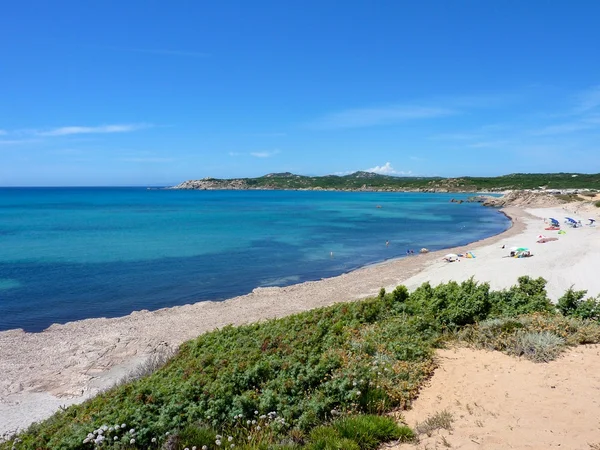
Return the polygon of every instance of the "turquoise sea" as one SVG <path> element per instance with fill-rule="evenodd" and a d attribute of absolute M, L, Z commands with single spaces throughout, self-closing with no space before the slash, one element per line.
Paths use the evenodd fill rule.
<path fill-rule="evenodd" d="M 406 255 L 406 250 L 426 247 L 433 250 L 465 244 L 503 231 L 510 225 L 506 217 L 497 211 L 474 203 L 449 203 L 450 198 L 467 198 L 466 194 L 380 193 L 297 191 L 198 191 L 150 190 L 143 188 L 0 188 L 0 330 L 20 328 L 30 331 L 40 331 L 52 324 L 87 318 L 121 316 L 136 310 L 154 309 L 206 300 L 220 300 L 247 293 L 257 286 L 280 286 L 337 275 L 370 264 Z"/>

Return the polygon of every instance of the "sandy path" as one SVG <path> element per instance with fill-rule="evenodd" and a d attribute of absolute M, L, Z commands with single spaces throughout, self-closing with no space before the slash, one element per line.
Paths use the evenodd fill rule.
<path fill-rule="evenodd" d="M 381 287 L 392 288 L 403 283 L 413 288 L 426 280 L 435 284 L 450 279 L 462 280 L 474 275 L 480 281 L 490 281 L 494 289 L 512 286 L 522 274 L 542 275 L 550 279 L 549 291 L 555 298 L 573 283 L 573 279 L 578 276 L 576 285 L 590 289 L 594 294 L 600 293 L 600 277 L 588 276 L 598 264 L 600 228 L 575 230 L 559 241 L 534 249 L 536 256 L 527 260 L 502 259 L 507 252 L 500 250 L 501 245 L 532 245 L 544 222 L 519 209 L 509 208 L 504 212 L 517 219 L 512 228 L 505 233 L 466 247 L 391 261 L 332 278 L 280 288 L 260 288 L 247 295 L 220 302 L 204 302 L 150 312 L 140 311 L 124 317 L 109 319 L 91 319 L 53 326 L 41 333 L 26 333 L 21 330 L 0 332 L 0 435 L 48 416 L 61 405 L 82 401 L 112 384 L 131 368 L 154 352 L 165 347 L 175 348 L 181 343 L 202 333 L 229 324 L 242 324 L 290 314 L 343 301 L 350 301 L 376 294 Z M 476 251 L 477 259 L 450 264 L 440 262 L 441 256 L 449 252 L 461 253 L 468 250 Z M 546 217 L 556 211 L 537 210 L 532 212 Z M 570 263 L 565 268 L 565 257 Z"/>
<path fill-rule="evenodd" d="M 454 415 L 453 431 L 435 431 L 431 437 L 421 436 L 419 444 L 387 445 L 386 450 L 432 449 L 547 449 L 551 448 L 572 449 L 590 449 L 589 444 L 600 444 L 600 346 L 582 346 L 570 350 L 558 360 L 545 364 L 538 364 L 499 353 L 462 348 L 438 351 L 440 366 L 413 406 L 412 410 L 405 412 L 404 416 L 409 425 L 413 426 L 439 411 L 447 410 Z"/>

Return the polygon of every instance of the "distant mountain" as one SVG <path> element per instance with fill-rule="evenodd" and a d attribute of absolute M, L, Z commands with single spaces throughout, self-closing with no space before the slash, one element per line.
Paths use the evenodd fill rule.
<path fill-rule="evenodd" d="M 329 190 L 352 191 L 404 191 L 427 192 L 458 192 L 499 191 L 519 189 L 589 189 L 600 190 L 600 174 L 559 173 L 551 174 L 534 174 L 518 173 L 495 177 L 465 177 L 453 178 L 431 177 L 399 177 L 363 171 L 358 171 L 347 175 L 305 176 L 288 172 L 272 173 L 256 178 L 221 179 L 207 178 L 185 181 L 171 189 L 222 190 Z"/>

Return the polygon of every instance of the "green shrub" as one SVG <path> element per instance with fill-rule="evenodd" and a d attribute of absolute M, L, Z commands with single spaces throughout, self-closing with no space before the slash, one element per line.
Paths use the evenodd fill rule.
<path fill-rule="evenodd" d="M 594 203 L 595 206 L 600 208 L 600 200 L 595 202 Z"/>
<path fill-rule="evenodd" d="M 582 319 L 600 320 L 600 298 L 589 298 L 584 300 L 585 295 L 587 294 L 587 290 L 574 291 L 571 287 L 559 300 L 557 304 L 557 309 L 565 316 L 574 317 Z"/>
<path fill-rule="evenodd" d="M 336 429 L 331 426 L 319 426 L 312 430 L 309 437 L 309 444 L 305 447 L 309 450 L 360 450 L 361 448 L 357 443 L 349 439 L 341 437 Z"/>
<path fill-rule="evenodd" d="M 382 414 L 393 408 L 407 408 L 416 397 L 424 381 L 431 376 L 435 368 L 434 353 L 450 336 L 473 345 L 526 356 L 541 361 L 549 360 L 568 345 L 600 342 L 600 326 L 597 319 L 597 300 L 585 300 L 576 292 L 567 292 L 558 307 L 568 316 L 558 314 L 546 295 L 545 280 L 520 277 L 516 286 L 500 292 L 491 292 L 488 285 L 469 280 L 460 284 L 451 282 L 434 287 L 426 283 L 410 294 L 402 285 L 389 294 L 382 290 L 377 298 L 338 304 L 283 318 L 240 327 L 229 326 L 203 335 L 182 345 L 178 353 L 157 371 L 107 391 L 79 405 L 72 406 L 20 434 L 19 449 L 71 449 L 94 448 L 91 444 L 81 444 L 87 435 L 105 424 L 125 424 L 135 430 L 135 442 L 130 448 L 157 448 L 169 442 L 169 448 L 206 447 L 214 450 L 217 435 L 231 436 L 235 447 L 256 450 L 293 449 L 307 442 L 310 448 L 352 449 L 353 442 L 363 449 L 389 439 L 409 439 L 412 433 L 409 429 L 390 425 L 389 419 L 364 414 Z M 0 444 L 0 450 L 10 449 L 9 444 Z M 125 448 L 114 443 L 105 448 Z M 320 428 L 335 418 L 329 427 Z"/>
<path fill-rule="evenodd" d="M 490 301 L 493 306 L 490 312 L 491 317 L 513 317 L 524 314 L 529 314 L 537 312 L 545 312 L 549 313 L 554 312 L 555 308 L 547 296 L 547 293 L 545 289 L 546 281 L 542 278 L 533 279 L 527 276 L 518 277 L 518 284 L 507 290 L 491 292 L 490 297 Z"/>

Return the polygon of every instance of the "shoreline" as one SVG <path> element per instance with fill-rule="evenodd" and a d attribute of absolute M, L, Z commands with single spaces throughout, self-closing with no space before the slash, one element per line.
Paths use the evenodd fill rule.
<path fill-rule="evenodd" d="M 137 365 L 154 353 L 176 348 L 183 342 L 208 331 L 228 325 L 241 325 L 283 316 L 340 302 L 356 300 L 375 295 L 382 286 L 388 291 L 403 283 L 411 290 L 428 280 L 434 285 L 449 279 L 460 281 L 474 276 L 477 281 L 490 283 L 493 289 L 514 285 L 520 275 L 535 274 L 538 268 L 544 276 L 549 267 L 535 263 L 544 261 L 544 257 L 519 260 L 511 259 L 509 264 L 502 257 L 505 253 L 497 244 L 501 242 L 506 245 L 525 244 L 531 240 L 529 236 L 539 232 L 540 217 L 547 217 L 545 210 L 532 216 L 529 210 L 510 207 L 499 210 L 511 220 L 511 227 L 499 234 L 463 246 L 384 261 L 334 277 L 282 287 L 256 288 L 248 294 L 223 301 L 206 301 L 152 311 L 138 311 L 122 317 L 88 319 L 51 326 L 41 333 L 27 333 L 19 329 L 0 332 L 0 416 L 7 418 L 0 423 L 0 435 L 48 417 L 62 405 L 80 402 L 111 386 Z M 452 252 L 464 254 L 467 250 L 475 252 L 478 258 L 450 264 L 441 262 L 442 255 Z M 562 279 L 552 286 L 552 299 L 565 284 Z M 565 237 L 565 245 L 572 246 L 571 235 L 582 234 L 575 231 Z M 576 282 L 578 289 L 591 287 Z M 559 248 L 552 243 L 543 249 Z M 581 272 L 581 266 L 573 265 L 573 269 Z M 597 232 L 590 228 L 580 232 Z M 586 260 L 586 267 L 595 267 Z"/>

